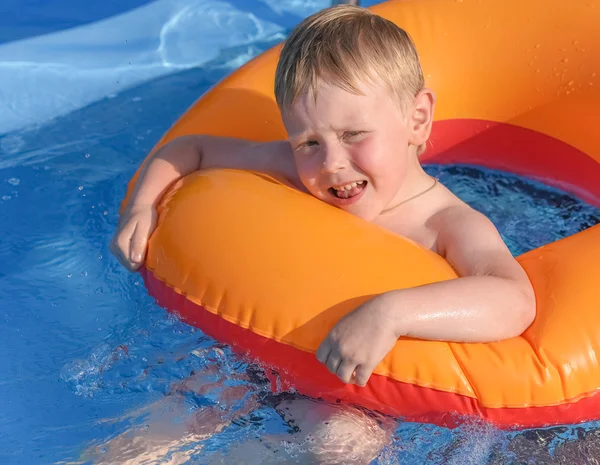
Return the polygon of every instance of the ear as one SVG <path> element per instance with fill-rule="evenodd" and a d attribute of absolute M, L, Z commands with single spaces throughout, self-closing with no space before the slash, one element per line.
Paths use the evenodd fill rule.
<path fill-rule="evenodd" d="M 431 131 L 433 121 L 436 98 L 435 94 L 431 89 L 425 88 L 416 95 L 413 103 L 411 116 L 409 120 L 409 127 L 410 131 L 409 138 L 409 143 L 418 147 L 424 145 L 429 138 Z"/>

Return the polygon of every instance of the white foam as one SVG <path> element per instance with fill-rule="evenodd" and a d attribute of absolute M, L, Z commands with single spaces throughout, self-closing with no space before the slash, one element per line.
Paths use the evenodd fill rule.
<path fill-rule="evenodd" d="M 223 49 L 279 37 L 283 38 L 283 27 L 257 18 L 250 12 L 240 10 L 228 2 L 212 0 L 159 0 L 114 17 L 76 28 L 0 45 L 0 134 L 18 130 L 68 113 L 148 80 L 184 69 L 201 65 L 217 57 Z M 241 56 L 242 61 L 252 56 Z M 235 60 L 235 65 L 241 64 L 239 60 Z"/>

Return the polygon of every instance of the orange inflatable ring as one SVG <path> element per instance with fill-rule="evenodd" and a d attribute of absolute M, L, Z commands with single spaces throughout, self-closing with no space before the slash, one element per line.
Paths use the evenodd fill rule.
<path fill-rule="evenodd" d="M 179 181 L 160 205 L 159 226 L 151 238 L 144 276 L 147 288 L 159 303 L 211 336 L 274 368 L 282 388 L 293 387 L 303 394 L 330 399 L 341 399 L 408 419 L 451 425 L 457 416 L 476 414 L 502 427 L 530 427 L 600 418 L 600 366 L 597 356 L 600 344 L 600 225 L 517 257 L 534 284 L 538 305 L 537 319 L 522 336 L 491 344 L 464 344 L 401 339 L 376 369 L 366 388 L 343 384 L 314 358 L 318 345 L 340 317 L 374 294 L 457 277 L 447 263 L 434 253 L 299 192 L 265 174 L 223 170 L 200 172 Z M 406 29 L 417 43 L 427 80 L 438 96 L 437 117 L 425 162 L 477 164 L 540 179 L 600 207 L 600 4 L 559 0 L 430 0 L 383 3 L 371 9 Z M 242 67 L 205 94 L 160 141 L 159 146 L 178 136 L 193 133 L 233 136 L 263 141 L 287 138 L 273 95 L 274 72 L 280 48 L 273 48 Z M 357 253 L 362 267 L 355 269 Z M 137 177 L 129 183 L 129 196 Z"/>

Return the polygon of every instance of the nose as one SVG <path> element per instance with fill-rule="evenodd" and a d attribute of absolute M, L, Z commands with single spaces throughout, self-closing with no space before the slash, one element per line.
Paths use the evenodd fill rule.
<path fill-rule="evenodd" d="M 346 167 L 347 161 L 344 151 L 343 147 L 338 144 L 332 144 L 323 147 L 323 161 L 321 169 L 321 172 L 325 174 L 332 174 Z"/>

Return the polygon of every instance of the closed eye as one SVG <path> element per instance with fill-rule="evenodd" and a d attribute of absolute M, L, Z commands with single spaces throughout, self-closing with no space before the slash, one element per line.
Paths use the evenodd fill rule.
<path fill-rule="evenodd" d="M 365 131 L 345 131 L 343 135 L 343 139 L 352 141 L 361 138 L 365 133 Z"/>
<path fill-rule="evenodd" d="M 319 144 L 318 143 L 318 142 L 314 140 L 308 140 L 304 142 L 303 142 L 298 145 L 297 145 L 295 150 L 300 150 L 304 148 L 311 147 Z"/>

